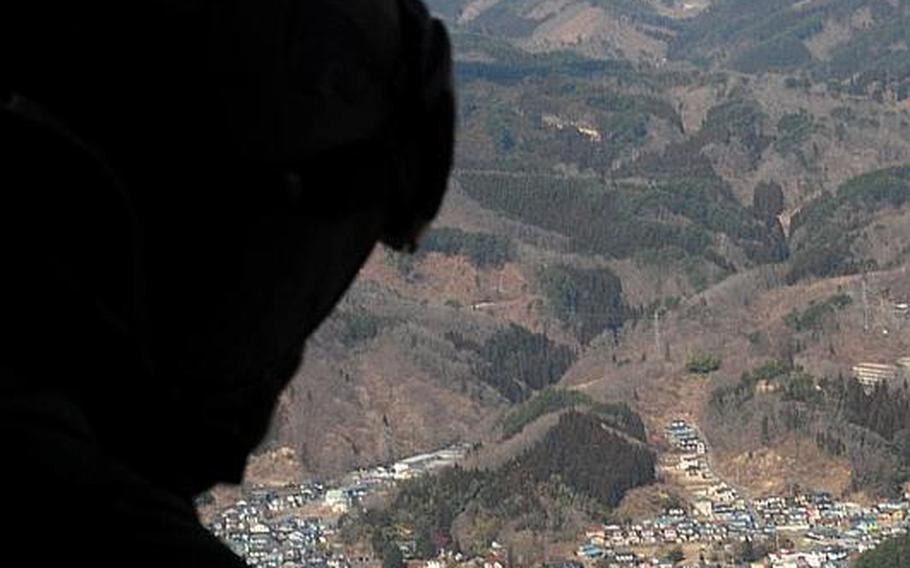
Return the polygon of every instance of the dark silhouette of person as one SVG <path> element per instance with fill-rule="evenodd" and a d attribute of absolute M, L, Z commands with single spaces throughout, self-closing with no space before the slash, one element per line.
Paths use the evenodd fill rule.
<path fill-rule="evenodd" d="M 245 564 L 199 524 L 192 498 L 218 482 L 240 483 L 247 456 L 263 440 L 278 396 L 300 364 L 304 342 L 340 298 L 377 242 L 408 251 L 438 210 L 453 160 L 454 101 L 449 40 L 443 27 L 417 0 L 286 0 L 86 1 L 55 4 L 20 2 L 0 7 L 0 200 L 0 321 L 4 332 L 0 354 L 0 509 L 4 517 L 0 564 L 10 566 L 241 566 Z"/>

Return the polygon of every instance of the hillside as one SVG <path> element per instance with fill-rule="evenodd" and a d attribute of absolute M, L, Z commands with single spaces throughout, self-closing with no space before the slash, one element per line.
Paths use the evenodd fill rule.
<path fill-rule="evenodd" d="M 412 258 L 377 248 L 349 294 L 307 347 L 305 363 L 282 400 L 266 449 L 290 447 L 308 476 L 330 476 L 463 441 L 480 444 L 453 479 L 452 512 L 429 530 L 477 546 L 493 534 L 519 544 L 515 552 L 543 559 L 544 541 L 562 551 L 567 535 L 605 512 L 658 510 L 682 496 L 671 479 L 641 477 L 618 492 L 583 477 L 587 463 L 555 470 L 538 449 L 566 436 L 567 422 L 600 417 L 618 447 L 645 447 L 659 459 L 671 449 L 663 431 L 670 420 L 685 419 L 705 434 L 714 470 L 748 496 L 778 495 L 804 487 L 867 503 L 895 494 L 910 475 L 910 407 L 900 375 L 868 393 L 849 380 L 857 363 L 893 364 L 910 353 L 908 258 L 910 251 L 910 67 L 906 59 L 909 2 L 893 0 L 713 1 L 437 0 L 429 4 L 450 23 L 456 50 L 460 118 L 456 168 L 441 216 Z M 462 487 L 502 487 L 518 482 L 511 498 L 523 506 L 516 522 Z M 425 481 L 383 516 L 412 525 L 439 481 Z M 653 481 L 658 483 L 631 491 L 627 503 L 618 498 L 627 488 Z M 553 474 L 569 485 L 569 494 L 548 481 Z M 540 514 L 552 507 L 561 511 L 559 521 Z M 600 503 L 595 510 L 578 505 L 587 498 Z M 515 480 L 526 467 L 540 475 Z M 524 531 L 532 520 L 544 529 Z"/>
<path fill-rule="evenodd" d="M 499 466 L 481 469 L 451 469 L 437 476 L 420 479 L 404 484 L 388 509 L 370 511 L 364 516 L 375 550 L 386 550 L 390 544 L 414 539 L 418 557 L 433 558 L 439 550 L 458 542 L 460 548 L 482 554 L 490 541 L 500 539 L 507 534 L 514 539 L 521 533 L 547 532 L 572 534 L 589 522 L 618 505 L 627 490 L 652 482 L 654 478 L 654 454 L 642 441 L 643 429 L 617 429 L 610 409 L 597 409 L 584 412 L 572 411 L 560 417 L 557 423 L 540 440 Z M 522 549 L 517 553 L 528 563 L 536 559 L 526 556 L 533 553 Z"/>
<path fill-rule="evenodd" d="M 435 0 L 428 4 L 459 32 L 480 34 L 505 38 L 515 47 L 531 53 L 565 50 L 595 59 L 618 58 L 655 61 L 665 58 L 668 45 L 677 32 L 676 19 L 697 12 L 697 8 L 688 10 L 671 6 L 664 2 L 649 2 L 638 0 L 609 1 L 601 0 L 527 0 L 519 2 L 498 0 L 463 0 L 459 1 Z M 464 56 L 475 56 L 470 50 Z"/>
<path fill-rule="evenodd" d="M 800 72 L 811 76 L 813 81 L 826 82 L 829 89 L 864 94 L 872 92 L 880 96 L 890 93 L 899 99 L 905 99 L 910 69 L 902 53 L 906 48 L 910 5 L 904 1 L 874 0 L 812 0 L 805 2 L 791 2 L 784 0 L 749 1 L 745 0 L 721 0 L 697 16 L 675 38 L 669 49 L 672 57 L 702 65 L 721 66 L 748 74 L 767 72 Z"/>
<path fill-rule="evenodd" d="M 647 327 L 656 309 L 680 309 L 726 288 L 731 278 L 773 265 L 777 285 L 904 266 L 908 226 L 903 165 L 910 160 L 910 110 L 897 99 L 883 99 L 874 92 L 842 92 L 817 79 L 815 63 L 802 66 L 806 74 L 746 74 L 724 70 L 730 56 L 714 57 L 718 41 L 745 47 L 781 18 L 802 22 L 808 12 L 833 20 L 851 14 L 850 2 L 813 2 L 800 9 L 782 4 L 764 20 L 734 1 L 722 1 L 681 19 L 670 2 L 585 3 L 639 26 L 661 27 L 674 36 L 664 43 L 687 59 L 668 63 L 632 62 L 620 53 L 593 59 L 577 50 L 531 48 L 521 43 L 552 19 L 567 19 L 580 2 L 440 2 L 434 5 L 453 25 L 459 63 L 460 132 L 453 186 L 437 228 L 427 236 L 422 254 L 408 259 L 377 249 L 346 302 L 309 347 L 306 365 L 283 401 L 273 442 L 296 447 L 309 471 L 326 473 L 438 446 L 456 439 L 488 439 L 499 416 L 514 402 L 551 383 L 572 361 L 608 357 L 610 341 L 631 349 L 635 329 Z M 527 352 L 502 368 L 488 366 L 510 324 L 531 334 L 527 340 L 539 333 L 552 343 L 543 357 L 552 370 L 539 377 L 502 377 L 523 366 L 540 367 Z M 756 327 L 756 313 L 748 309 L 727 317 L 735 328 Z M 687 60 L 714 58 L 715 66 L 699 69 Z M 892 13 L 875 7 L 871 25 Z M 309 416 L 305 409 L 314 405 L 327 411 Z M 726 13 L 744 16 L 716 23 Z"/>

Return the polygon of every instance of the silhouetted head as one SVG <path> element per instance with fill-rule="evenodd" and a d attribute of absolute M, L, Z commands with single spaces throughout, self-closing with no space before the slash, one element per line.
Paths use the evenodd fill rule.
<path fill-rule="evenodd" d="M 63 8 L 51 19 L 28 5 L 1 22 L 5 111 L 0 114 L 5 169 L 2 214 L 4 328 L 16 336 L 2 350 L 8 390 L 60 389 L 77 402 L 102 444 L 142 473 L 188 495 L 219 481 L 238 481 L 248 453 L 263 438 L 277 397 L 298 366 L 304 340 L 333 308 L 378 240 L 404 250 L 438 211 L 451 163 L 454 110 L 448 41 L 440 24 L 411 0 L 265 3 L 250 2 L 162 2 L 149 6 L 89 2 Z"/>

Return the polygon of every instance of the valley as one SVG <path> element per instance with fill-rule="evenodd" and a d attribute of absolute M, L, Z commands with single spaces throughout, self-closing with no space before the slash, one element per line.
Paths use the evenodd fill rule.
<path fill-rule="evenodd" d="M 272 485 L 342 479 L 346 474 L 458 444 L 472 448 L 454 469 L 389 487 L 352 505 L 346 539 L 380 566 L 383 551 L 400 548 L 414 566 L 479 565 L 693 566 L 746 565 L 746 555 L 768 566 L 790 566 L 789 553 L 831 548 L 830 565 L 842 566 L 901 527 L 910 468 L 910 375 L 901 360 L 910 354 L 910 58 L 910 3 L 902 1 L 590 0 L 433 0 L 429 6 L 448 22 L 456 49 L 459 114 L 457 164 L 442 212 L 413 257 L 377 248 L 346 297 L 308 345 L 303 365 L 282 399 L 269 437 L 249 478 Z M 730 512 L 705 514 L 689 477 L 705 473 L 735 489 Z M 707 445 L 694 470 L 678 469 L 682 452 L 666 427 L 681 420 Z M 765 529 L 793 510 L 815 517 L 787 543 Z M 631 533 L 635 539 L 656 539 L 626 558 Z M 660 538 L 681 526 L 698 539 Z M 282 448 L 293 455 L 294 467 L 272 456 Z M 885 366 L 870 380 L 869 366 Z M 806 536 L 823 527 L 824 539 Z M 231 499 L 216 489 L 219 505 Z"/>

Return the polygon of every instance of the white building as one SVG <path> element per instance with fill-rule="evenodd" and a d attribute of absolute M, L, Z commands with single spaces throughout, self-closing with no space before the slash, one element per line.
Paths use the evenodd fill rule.
<path fill-rule="evenodd" d="M 877 386 L 883 382 L 894 380 L 897 374 L 897 366 L 888 364 L 872 363 L 859 363 L 853 367 L 853 376 L 857 379 L 867 392 L 874 390 Z"/>
<path fill-rule="evenodd" d="M 351 502 L 349 495 L 344 491 L 340 489 L 331 489 L 326 492 L 324 500 L 325 504 L 333 510 L 333 511 L 341 513 L 345 512 L 350 508 Z"/>

